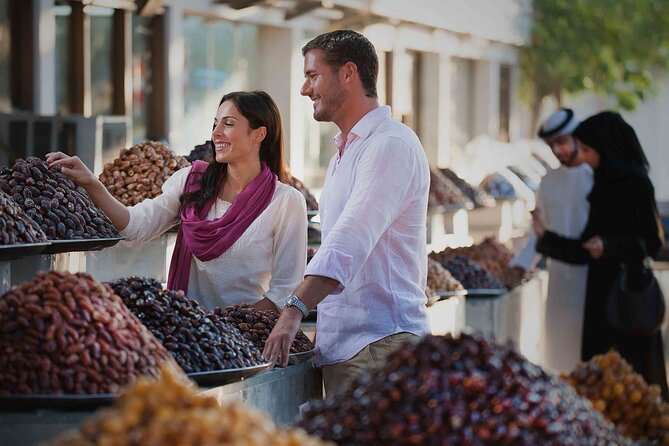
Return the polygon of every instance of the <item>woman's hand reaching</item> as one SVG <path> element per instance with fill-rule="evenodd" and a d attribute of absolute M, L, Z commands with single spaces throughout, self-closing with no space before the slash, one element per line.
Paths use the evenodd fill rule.
<path fill-rule="evenodd" d="M 46 154 L 46 160 L 49 166 L 50 167 L 61 166 L 61 172 L 79 186 L 86 188 L 96 183 L 99 180 L 95 176 L 77 156 L 72 157 L 60 152 L 55 152 Z"/>
<path fill-rule="evenodd" d="M 106 188 L 83 162 L 76 156 L 72 157 L 60 152 L 46 154 L 46 159 L 49 167 L 61 166 L 61 172 L 71 180 L 78 186 L 83 187 L 92 200 L 94 204 L 100 208 L 109 218 L 117 230 L 121 231 L 127 227 L 130 219 L 130 214 L 127 208 L 120 202 L 110 194 Z"/>

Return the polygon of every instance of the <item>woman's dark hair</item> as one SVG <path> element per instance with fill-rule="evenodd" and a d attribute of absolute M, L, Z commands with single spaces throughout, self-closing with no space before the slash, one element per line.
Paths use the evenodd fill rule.
<path fill-rule="evenodd" d="M 624 120 L 620 114 L 610 111 L 604 111 L 589 117 L 580 124 L 573 133 L 574 136 L 598 152 L 606 162 L 616 163 L 620 166 L 629 165 L 642 172 L 647 173 L 649 169 L 649 164 L 634 129 Z"/>
<path fill-rule="evenodd" d="M 266 128 L 266 136 L 261 142 L 259 154 L 260 160 L 265 162 L 273 173 L 277 175 L 280 182 L 287 182 L 287 175 L 283 155 L 283 139 L 281 115 L 277 106 L 273 99 L 265 91 L 239 91 L 225 94 L 220 102 L 218 107 L 227 101 L 231 101 L 237 109 L 248 121 L 251 129 Z M 205 204 L 219 193 L 227 173 L 227 163 L 218 163 L 215 159 L 215 150 L 213 140 L 211 146 L 214 159 L 209 164 L 205 171 L 201 174 L 200 187 L 197 191 L 184 193 L 181 197 L 181 208 L 184 209 L 192 204 L 199 214 Z"/>
<path fill-rule="evenodd" d="M 378 58 L 373 44 L 363 35 L 351 30 L 338 30 L 316 36 L 302 48 L 303 57 L 308 51 L 318 49 L 323 51 L 325 63 L 335 71 L 339 70 L 346 62 L 351 62 L 356 65 L 366 96 L 377 99 L 377 92 L 376 88 L 379 66 Z"/>

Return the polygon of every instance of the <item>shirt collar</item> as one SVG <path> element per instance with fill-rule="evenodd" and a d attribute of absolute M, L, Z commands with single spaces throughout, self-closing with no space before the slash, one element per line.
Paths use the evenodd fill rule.
<path fill-rule="evenodd" d="M 390 118 L 391 114 L 391 110 L 390 106 L 385 105 L 376 108 L 370 111 L 359 120 L 353 127 L 349 133 L 347 140 L 344 140 L 340 131 L 334 138 L 335 145 L 341 155 L 345 149 L 354 139 L 359 138 L 365 140 L 379 123 L 385 119 Z"/>

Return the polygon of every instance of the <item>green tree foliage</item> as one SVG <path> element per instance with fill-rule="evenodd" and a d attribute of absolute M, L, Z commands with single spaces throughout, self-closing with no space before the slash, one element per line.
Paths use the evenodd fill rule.
<path fill-rule="evenodd" d="M 530 44 L 521 50 L 521 67 L 523 74 L 524 91 L 532 106 L 535 121 L 542 101 L 547 96 L 554 96 L 560 104 L 563 94 L 588 90 L 614 97 L 622 109 L 632 110 L 654 89 L 654 77 L 669 70 L 669 0 L 533 0 L 533 24 Z"/>

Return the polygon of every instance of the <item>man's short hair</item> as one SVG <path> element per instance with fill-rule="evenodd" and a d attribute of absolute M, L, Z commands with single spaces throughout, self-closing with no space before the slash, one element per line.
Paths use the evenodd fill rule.
<path fill-rule="evenodd" d="M 366 96 L 377 99 L 376 85 L 378 76 L 379 64 L 377 55 L 373 44 L 361 34 L 351 30 L 337 30 L 316 36 L 302 48 L 303 57 L 308 51 L 318 49 L 323 51 L 326 64 L 332 67 L 335 72 L 348 62 L 352 62 L 356 65 Z"/>

